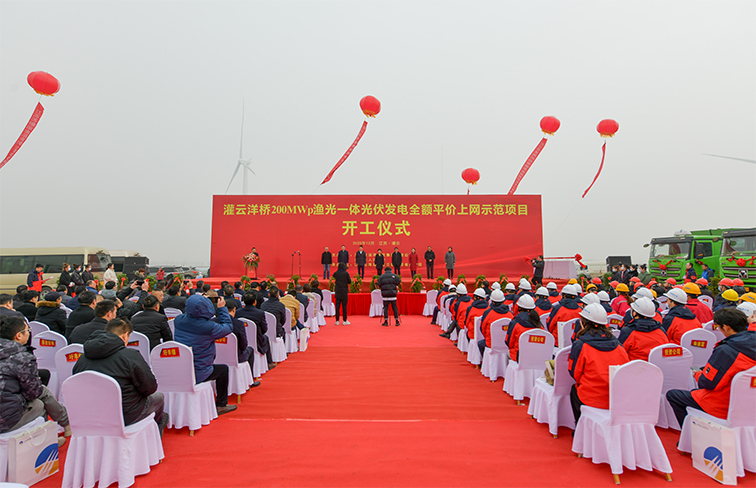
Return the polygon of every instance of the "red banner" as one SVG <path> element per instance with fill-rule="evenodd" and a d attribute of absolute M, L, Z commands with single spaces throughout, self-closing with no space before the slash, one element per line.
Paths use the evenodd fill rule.
<path fill-rule="evenodd" d="M 531 154 L 526 161 L 522 167 L 511 187 L 507 195 L 513 195 L 521 181 L 539 155 L 548 140 L 544 137 L 539 143 Z"/>
<path fill-rule="evenodd" d="M 321 184 L 321 185 L 326 183 L 331 180 L 333 175 L 346 160 L 350 155 L 364 134 L 367 126 L 367 121 L 364 121 L 362 126 L 355 140 L 342 157 L 336 164 L 328 174 Z"/>
<path fill-rule="evenodd" d="M 436 255 L 435 276 L 446 276 L 444 258 L 448 247 L 452 245 L 456 258 L 455 275 L 465 274 L 467 280 L 474 280 L 478 274 L 498 278 L 500 273 L 506 273 L 510 278 L 532 273 L 533 269 L 521 257 L 542 255 L 541 195 L 454 195 L 286 195 L 268 196 L 214 195 L 210 274 L 215 277 L 239 277 L 246 272 L 242 257 L 255 247 L 260 256 L 257 276 L 289 277 L 292 273 L 292 258 L 294 258 L 294 274 L 299 274 L 299 256 L 301 252 L 302 276 L 309 276 L 312 272 L 322 277 L 321 255 L 327 245 L 334 257 L 331 272 L 335 271 L 336 255 L 343 244 L 350 254 L 350 274 L 356 274 L 355 254 L 361 244 L 367 254 L 366 281 L 376 274 L 374 259 L 379 247 L 383 251 L 386 266 L 391 266 L 391 254 L 397 246 L 403 257 L 402 275 L 409 277 L 409 254 L 413 246 L 419 256 L 418 271 L 425 277 L 424 253 L 430 245 Z"/>
<path fill-rule="evenodd" d="M 599 169 L 593 180 L 588 188 L 587 188 L 582 196 L 582 198 L 584 198 L 592 187 L 601 173 L 603 167 L 605 156 L 606 141 L 602 146 L 602 157 Z"/>
<path fill-rule="evenodd" d="M 25 142 L 38 123 L 44 111 L 44 107 L 39 103 L 38 103 L 30 119 L 21 134 L 16 141 L 5 158 L 0 164 L 0 169 L 5 166 L 7 162 L 11 159 Z"/>

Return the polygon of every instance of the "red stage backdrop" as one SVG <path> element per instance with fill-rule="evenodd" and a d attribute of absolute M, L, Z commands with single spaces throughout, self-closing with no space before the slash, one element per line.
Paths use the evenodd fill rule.
<path fill-rule="evenodd" d="M 504 272 L 510 279 L 532 273 L 532 268 L 523 258 L 543 254 L 541 195 L 410 195 L 296 195 L 268 196 L 214 195 L 210 276 L 237 277 L 246 273 L 242 258 L 254 246 L 261 257 L 257 277 L 272 274 L 279 278 L 292 275 L 292 253 L 301 252 L 302 276 L 314 273 L 322 277 L 321 255 L 327 245 L 333 256 L 332 274 L 336 269 L 336 254 L 344 244 L 350 255 L 350 273 L 355 274 L 357 270 L 354 257 L 359 245 L 363 245 L 368 258 L 365 275 L 367 281 L 376 273 L 373 260 L 378 248 L 382 249 L 388 266 L 395 246 L 403 255 L 402 276 L 409 277 L 408 256 L 413 246 L 419 255 L 418 271 L 425 277 L 424 253 L 430 245 L 436 254 L 435 276 L 446 276 L 444 256 L 451 245 L 456 255 L 455 275 L 464 274 L 469 281 L 479 274 L 497 278 Z M 299 274 L 299 255 L 294 255 L 294 274 Z"/>

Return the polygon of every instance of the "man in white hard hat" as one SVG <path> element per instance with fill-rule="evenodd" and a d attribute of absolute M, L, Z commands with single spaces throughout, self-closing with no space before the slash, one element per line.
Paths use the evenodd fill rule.
<path fill-rule="evenodd" d="M 573 319 L 578 318 L 581 309 L 577 297 L 577 292 L 574 286 L 567 284 L 562 290 L 562 299 L 558 303 L 554 304 L 547 323 L 547 327 L 557 341 L 558 335 L 557 326 L 558 322 L 566 322 Z"/>
<path fill-rule="evenodd" d="M 633 318 L 632 322 L 622 328 L 619 340 L 627 352 L 630 360 L 640 359 L 647 362 L 650 351 L 655 347 L 668 343 L 668 339 L 660 323 L 655 320 L 656 310 L 654 303 L 648 297 L 642 297 L 632 302 L 631 307 Z"/>
<path fill-rule="evenodd" d="M 436 298 L 436 305 L 434 309 L 431 324 L 433 325 L 437 325 L 437 316 L 440 309 L 441 303 L 441 299 L 449 293 L 449 288 L 452 284 L 451 279 L 447 279 L 443 281 L 443 285 Z"/>
<path fill-rule="evenodd" d="M 467 293 L 467 289 L 465 283 L 459 283 L 456 288 L 457 296 L 451 304 L 449 308 L 451 315 L 452 321 L 446 332 L 438 335 L 449 339 L 454 330 L 460 331 L 460 326 L 459 320 L 463 318 L 459 313 L 461 309 L 466 311 L 466 309 L 472 299 Z"/>
<path fill-rule="evenodd" d="M 489 308 L 482 313 L 481 320 L 481 331 L 484 338 L 477 343 L 482 357 L 486 347 L 491 348 L 491 325 L 497 320 L 504 318 L 512 319 L 513 317 L 509 307 L 504 301 L 505 295 L 500 289 L 491 291 L 491 302 Z"/>
<path fill-rule="evenodd" d="M 702 328 L 702 324 L 693 312 L 687 307 L 688 295 L 682 289 L 674 288 L 663 295 L 668 298 L 668 302 L 670 307 L 667 313 L 662 320 L 662 326 L 670 342 L 677 344 L 681 344 L 681 338 L 684 333 L 695 329 Z"/>
<path fill-rule="evenodd" d="M 514 284 L 509 281 L 505 286 L 505 301 L 510 302 L 510 306 L 513 305 L 517 298 L 516 293 L 516 288 Z"/>

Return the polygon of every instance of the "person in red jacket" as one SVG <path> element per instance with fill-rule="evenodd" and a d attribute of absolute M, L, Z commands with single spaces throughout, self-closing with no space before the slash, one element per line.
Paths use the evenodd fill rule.
<path fill-rule="evenodd" d="M 694 314 L 703 325 L 713 319 L 713 313 L 710 307 L 697 299 L 701 294 L 701 288 L 695 283 L 687 283 L 682 287 L 688 297 L 687 306 Z"/>
<path fill-rule="evenodd" d="M 652 301 L 646 297 L 642 297 L 632 303 L 633 320 L 621 329 L 621 333 L 618 340 L 622 344 L 631 360 L 639 359 L 647 361 L 650 352 L 654 347 L 668 343 L 668 339 L 660 323 L 655 320 L 656 310 Z"/>
<path fill-rule="evenodd" d="M 456 295 L 449 307 L 452 321 L 446 333 L 438 334 L 442 337 L 449 338 L 455 329 L 459 332 L 464 323 L 460 323 L 460 319 L 464 319 L 460 314 L 460 310 L 465 311 L 472 301 L 472 298 L 467 293 L 467 289 L 465 283 L 460 283 L 456 288 Z"/>
<path fill-rule="evenodd" d="M 627 311 L 630 307 L 631 302 L 630 297 L 629 287 L 623 283 L 619 283 L 616 288 L 618 295 L 611 303 L 612 308 L 618 315 L 624 316 Z"/>
<path fill-rule="evenodd" d="M 555 303 L 559 302 L 562 297 L 561 296 L 558 292 L 557 289 L 557 285 L 553 282 L 549 282 L 546 287 L 549 292 L 549 300 L 551 301 L 552 305 Z"/>
<path fill-rule="evenodd" d="M 716 345 L 705 367 L 694 375 L 698 388 L 692 391 L 684 390 L 668 390 L 667 397 L 681 427 L 687 414 L 686 407 L 690 406 L 722 419 L 726 419 L 729 407 L 731 382 L 736 374 L 756 366 L 756 331 L 747 331 L 748 323 L 745 314 L 735 308 L 725 308 L 714 313 L 714 323 L 726 337 Z"/>
<path fill-rule="evenodd" d="M 451 280 L 447 279 L 443 283 L 443 285 L 436 297 L 436 305 L 433 312 L 431 324 L 433 325 L 437 325 L 437 317 L 441 307 L 442 298 L 449 294 L 449 288 L 452 284 Z"/>
<path fill-rule="evenodd" d="M 412 248 L 410 253 L 408 257 L 411 276 L 412 278 L 417 272 L 419 256 L 416 252 L 416 248 Z"/>
<path fill-rule="evenodd" d="M 493 322 L 499 319 L 506 318 L 512 319 L 514 318 L 509 308 L 504 302 L 504 293 L 500 290 L 493 290 L 491 294 L 491 304 L 489 308 L 485 310 L 481 316 L 481 331 L 484 338 L 477 343 L 482 356 L 486 347 L 491 348 L 491 336 L 490 329 Z"/>
<path fill-rule="evenodd" d="M 509 356 L 512 361 L 518 361 L 519 343 L 519 339 L 521 335 L 529 329 L 542 328 L 539 316 L 535 310 L 535 302 L 530 295 L 524 295 L 517 301 L 517 306 L 520 311 L 510 323 L 507 333 L 507 345 L 509 349 Z"/>
<path fill-rule="evenodd" d="M 554 337 L 558 342 L 558 323 L 568 321 L 579 317 L 580 312 L 580 308 L 577 297 L 577 291 L 574 286 L 567 284 L 562 290 L 563 299 L 553 306 L 547 324 L 548 330 Z"/>
<path fill-rule="evenodd" d="M 572 345 L 568 362 L 570 375 L 575 379 L 570 395 L 571 403 L 576 424 L 580 417 L 580 406 L 585 405 L 596 408 L 609 409 L 609 367 L 613 365 L 621 365 L 630 361 L 629 356 L 607 326 L 607 315 L 602 305 L 593 303 L 586 306 L 581 312 L 580 328 L 575 341 Z"/>
<path fill-rule="evenodd" d="M 473 295 L 473 302 L 468 306 L 464 316 L 464 323 L 466 330 L 468 339 L 472 341 L 474 338 L 474 334 L 475 318 L 481 316 L 488 308 L 488 304 L 485 292 L 483 288 L 477 288 Z"/>
<path fill-rule="evenodd" d="M 536 311 L 541 315 L 545 313 L 550 313 L 552 308 L 552 303 L 549 299 L 549 293 L 546 287 L 539 287 L 537 290 L 535 295 Z"/>
<path fill-rule="evenodd" d="M 664 294 L 669 300 L 670 309 L 663 319 L 662 323 L 662 327 L 665 331 L 670 342 L 677 344 L 681 344 L 682 335 L 686 332 L 702 327 L 701 323 L 696 316 L 685 304 L 689 303 L 688 296 L 683 290 L 675 288 Z M 689 283 L 687 285 L 697 286 L 695 284 Z"/>

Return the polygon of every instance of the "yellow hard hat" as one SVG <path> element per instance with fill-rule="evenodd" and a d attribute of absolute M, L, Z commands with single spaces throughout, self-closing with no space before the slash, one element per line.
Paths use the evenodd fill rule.
<path fill-rule="evenodd" d="M 651 293 L 652 293 L 655 299 L 658 298 L 657 292 L 655 290 L 651 289 Z"/>
<path fill-rule="evenodd" d="M 700 295 L 701 291 L 700 292 L 700 287 L 696 284 L 691 282 L 683 284 L 683 289 L 687 294 L 692 295 Z"/>
<path fill-rule="evenodd" d="M 754 303 L 756 304 L 756 293 L 752 292 L 750 292 L 742 295 L 740 298 L 743 302 L 747 302 Z"/>
<path fill-rule="evenodd" d="M 619 292 L 629 292 L 629 288 L 625 283 L 621 283 L 616 287 L 616 291 Z"/>
<path fill-rule="evenodd" d="M 570 279 L 568 282 L 568 284 L 577 284 L 577 280 L 575 279 Z"/>
<path fill-rule="evenodd" d="M 596 285 L 591 283 L 586 287 L 586 291 L 593 289 L 597 289 L 597 287 Z"/>
<path fill-rule="evenodd" d="M 729 289 L 724 291 L 720 296 L 726 300 L 733 302 L 737 301 L 739 299 L 739 295 L 736 291 L 732 289 Z"/>

